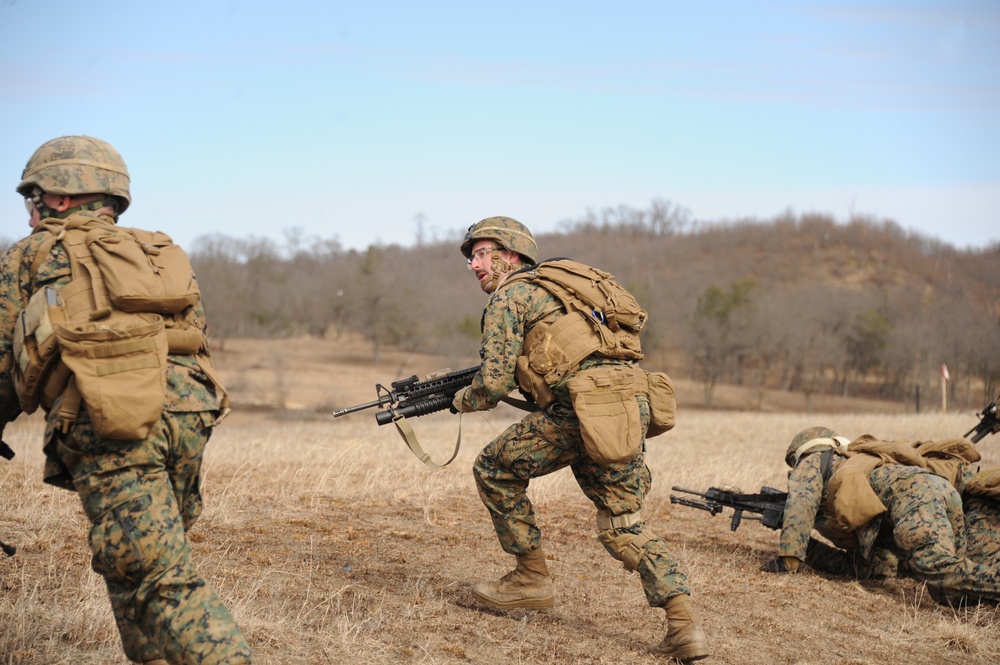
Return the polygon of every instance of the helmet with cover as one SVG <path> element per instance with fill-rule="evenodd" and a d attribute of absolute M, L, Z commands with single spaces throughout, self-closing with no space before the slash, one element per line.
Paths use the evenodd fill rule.
<path fill-rule="evenodd" d="M 116 206 L 118 214 L 125 211 L 131 200 L 129 191 L 130 177 L 123 158 L 115 148 L 103 140 L 86 136 L 64 136 L 47 142 L 37 149 L 28 161 L 16 191 L 24 197 L 35 197 L 43 193 L 72 196 L 101 193 L 120 198 Z"/>
<path fill-rule="evenodd" d="M 839 436 L 831 430 L 825 427 L 812 427 L 801 431 L 793 438 L 786 451 L 785 460 L 788 466 L 794 468 L 804 454 L 831 448 L 841 450 L 845 449 L 849 442 L 847 438 Z"/>
<path fill-rule="evenodd" d="M 479 240 L 488 239 L 494 240 L 504 249 L 518 253 L 525 262 L 533 264 L 537 258 L 537 245 L 533 236 L 528 228 L 513 218 L 502 216 L 497 216 L 484 219 L 470 226 L 461 245 L 461 250 L 466 259 L 471 257 L 473 245 Z"/>

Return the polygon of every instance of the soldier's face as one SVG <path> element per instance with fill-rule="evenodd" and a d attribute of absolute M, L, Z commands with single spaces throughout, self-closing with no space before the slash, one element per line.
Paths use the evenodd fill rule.
<path fill-rule="evenodd" d="M 469 264 L 469 269 L 474 272 L 482 290 L 486 293 L 492 293 L 500 282 L 510 271 L 509 265 L 513 262 L 515 256 L 513 252 L 499 248 L 495 240 L 485 239 L 476 242 L 472 247 L 471 260 Z M 494 250 L 496 250 L 500 259 L 507 265 L 506 269 L 501 268 L 500 274 L 496 274 L 493 257 Z"/>

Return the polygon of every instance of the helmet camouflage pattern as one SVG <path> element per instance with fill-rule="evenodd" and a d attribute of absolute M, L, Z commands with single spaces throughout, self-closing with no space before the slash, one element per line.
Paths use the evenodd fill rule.
<path fill-rule="evenodd" d="M 22 196 L 31 197 L 37 188 L 46 193 L 72 196 L 96 193 L 102 193 L 119 197 L 124 201 L 118 212 L 123 212 L 131 202 L 129 188 L 130 178 L 124 160 L 116 149 L 103 140 L 86 136 L 64 136 L 47 142 L 37 149 L 28 161 L 16 190 Z"/>
<path fill-rule="evenodd" d="M 838 436 L 831 430 L 825 427 L 811 427 L 800 432 L 793 438 L 786 451 L 785 460 L 789 467 L 795 467 L 800 459 L 804 454 L 828 448 L 837 448 L 842 443 L 834 438 Z M 814 440 L 817 444 L 811 447 L 805 445 Z"/>
<path fill-rule="evenodd" d="M 516 252 L 528 263 L 535 263 L 537 258 L 537 247 L 534 237 L 528 228 L 513 218 L 502 216 L 497 216 L 484 219 L 469 227 L 461 247 L 461 251 L 466 258 L 471 258 L 472 248 L 476 241 L 484 239 L 494 240 L 506 250 Z"/>

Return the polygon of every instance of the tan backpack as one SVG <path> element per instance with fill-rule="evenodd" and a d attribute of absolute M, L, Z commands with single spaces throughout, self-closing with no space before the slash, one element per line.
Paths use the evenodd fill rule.
<path fill-rule="evenodd" d="M 159 418 L 165 399 L 165 372 L 168 354 L 198 355 L 199 365 L 215 385 L 226 407 L 229 400 L 207 355 L 203 333 L 189 321 L 190 307 L 201 299 L 187 255 L 166 234 L 116 226 L 107 218 L 76 214 L 64 220 L 43 220 L 40 231 L 52 234 L 40 247 L 31 269 L 34 276 L 59 241 L 70 259 L 72 280 L 59 290 L 47 286 L 34 294 L 23 312 L 14 337 L 15 379 L 22 410 L 29 414 L 41 406 L 48 411 L 59 396 L 63 398 L 59 416 L 65 428 L 74 421 L 81 401 L 86 404 L 97 434 L 112 439 L 142 439 Z"/>
<path fill-rule="evenodd" d="M 647 313 L 629 291 L 620 285 L 612 274 L 566 258 L 546 260 L 509 276 L 501 286 L 524 280 L 540 285 L 560 300 L 567 313 L 550 325 L 539 325 L 532 329 L 525 341 L 524 355 L 518 359 L 517 370 L 519 384 L 524 391 L 532 394 L 539 406 L 544 408 L 554 399 L 550 388 L 576 370 L 585 359 L 592 355 L 626 361 L 643 360 L 639 335 L 647 320 Z M 638 368 L 634 383 L 637 391 L 649 396 L 653 420 L 645 435 L 654 437 L 674 427 L 676 405 L 672 382 L 664 372 L 648 373 Z M 577 381 L 572 387 L 583 385 L 591 386 L 591 382 Z M 601 392 L 619 393 L 606 387 Z M 574 404 L 581 400 L 574 394 Z M 627 405 L 631 397 L 622 402 Z"/>

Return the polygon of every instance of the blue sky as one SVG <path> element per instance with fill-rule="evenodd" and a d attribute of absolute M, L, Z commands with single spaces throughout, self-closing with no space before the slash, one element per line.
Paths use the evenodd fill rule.
<path fill-rule="evenodd" d="M 693 219 L 707 222 L 805 212 L 827 213 L 844 222 L 853 214 L 893 219 L 903 227 L 965 249 L 1000 239 L 1000 3 L 986 1 L 834 2 L 509 1 L 219 2 L 0 0 L 0 169 L 10 188 L 0 199 L 1 236 L 14 240 L 27 232 L 26 213 L 14 189 L 27 159 L 40 144 L 59 135 L 86 134 L 106 139 L 121 151 L 132 174 L 133 204 L 122 223 L 167 231 L 186 246 L 205 233 L 282 239 L 291 228 L 353 248 L 384 244 L 451 238 L 482 217 L 499 214 L 514 216 L 538 231 L 556 230 L 560 221 L 621 204 L 644 209 L 657 197 L 688 209 Z"/>

